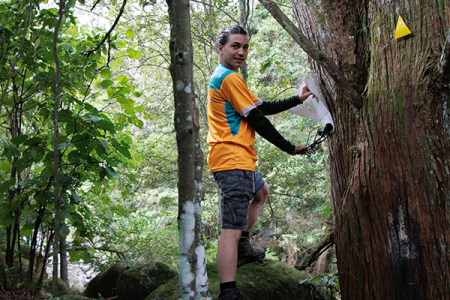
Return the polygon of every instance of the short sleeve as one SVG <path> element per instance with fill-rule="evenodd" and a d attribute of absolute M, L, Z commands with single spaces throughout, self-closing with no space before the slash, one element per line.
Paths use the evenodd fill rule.
<path fill-rule="evenodd" d="M 224 80 L 221 87 L 221 91 L 224 95 L 224 97 L 239 114 L 244 117 L 247 117 L 251 110 L 257 106 L 260 100 L 248 90 L 246 83 L 238 73 L 230 73 Z"/>

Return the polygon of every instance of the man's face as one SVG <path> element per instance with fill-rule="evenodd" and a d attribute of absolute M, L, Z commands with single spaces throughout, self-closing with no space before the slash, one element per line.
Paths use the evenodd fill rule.
<path fill-rule="evenodd" d="M 224 45 L 219 44 L 218 51 L 219 49 L 219 62 L 225 65 L 229 69 L 236 71 L 243 65 L 245 61 L 248 54 L 249 45 L 248 44 L 248 39 L 246 35 L 242 34 L 230 34 L 227 43 Z"/>

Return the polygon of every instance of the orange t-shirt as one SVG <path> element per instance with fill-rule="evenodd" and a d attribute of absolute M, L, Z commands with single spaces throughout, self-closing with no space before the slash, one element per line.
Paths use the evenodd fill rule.
<path fill-rule="evenodd" d="M 255 131 L 243 117 L 247 117 L 251 110 L 263 102 L 250 92 L 245 82 L 237 72 L 226 68 L 223 64 L 219 64 L 210 79 L 209 91 L 207 108 L 209 132 L 207 140 L 209 147 L 209 152 L 207 160 L 211 172 L 239 169 L 254 171 L 257 159 L 254 145 Z"/>

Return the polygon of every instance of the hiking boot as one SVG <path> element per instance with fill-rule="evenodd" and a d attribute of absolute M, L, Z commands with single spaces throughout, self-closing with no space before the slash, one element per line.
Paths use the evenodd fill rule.
<path fill-rule="evenodd" d="M 262 248 L 254 248 L 251 244 L 248 236 L 244 241 L 240 241 L 238 245 L 238 267 L 242 266 L 243 264 L 258 261 L 264 258 L 265 256 L 265 250 Z"/>
<path fill-rule="evenodd" d="M 221 292 L 219 296 L 219 300 L 252 300 L 249 298 L 244 294 L 240 291 L 239 291 L 237 287 L 236 288 L 232 288 L 226 289 Z"/>

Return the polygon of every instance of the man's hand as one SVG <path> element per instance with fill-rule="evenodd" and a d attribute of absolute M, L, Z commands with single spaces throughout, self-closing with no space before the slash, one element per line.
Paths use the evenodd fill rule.
<path fill-rule="evenodd" d="M 301 102 L 303 102 L 311 95 L 313 95 L 314 98 L 314 95 L 313 94 L 306 85 L 307 84 L 305 84 L 302 89 L 299 95 L 298 95 Z"/>
<path fill-rule="evenodd" d="M 301 154 L 301 155 L 306 154 L 307 150 L 307 146 L 300 145 L 296 145 L 295 148 L 295 150 L 291 153 L 290 154 L 290 155 L 294 155 Z"/>

